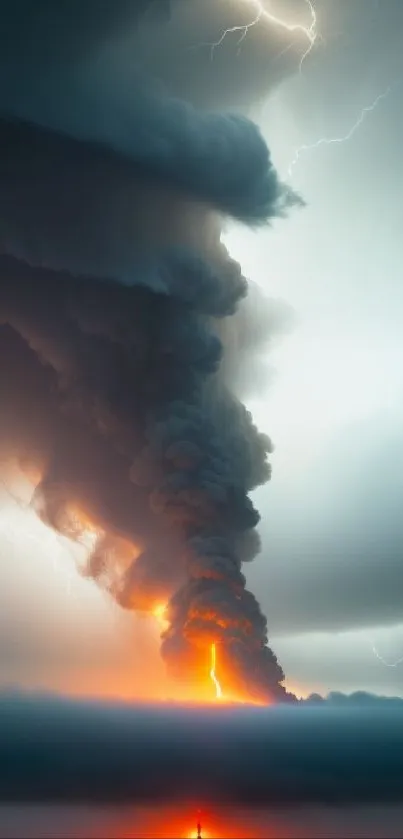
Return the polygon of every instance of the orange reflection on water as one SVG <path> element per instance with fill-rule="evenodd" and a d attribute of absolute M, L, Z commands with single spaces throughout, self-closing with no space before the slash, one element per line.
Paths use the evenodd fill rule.
<path fill-rule="evenodd" d="M 206 804 L 201 810 L 196 806 L 185 804 L 182 808 L 180 805 L 159 807 L 153 814 L 149 811 L 140 816 L 138 812 L 133 813 L 133 822 L 131 826 L 129 813 L 124 818 L 124 822 L 114 828 L 115 839 L 135 839 L 146 836 L 155 839 L 197 839 L 197 824 L 200 820 L 202 839 L 249 839 L 275 839 L 279 839 L 283 834 L 275 829 L 272 823 L 268 824 L 267 815 L 263 821 L 261 817 L 253 818 L 252 814 L 232 808 L 216 808 Z"/>

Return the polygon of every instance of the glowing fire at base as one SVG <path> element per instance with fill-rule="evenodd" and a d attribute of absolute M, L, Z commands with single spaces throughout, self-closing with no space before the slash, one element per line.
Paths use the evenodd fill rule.
<path fill-rule="evenodd" d="M 211 649 L 211 662 L 210 677 L 215 687 L 216 697 L 217 700 L 222 699 L 223 697 L 222 691 L 220 683 L 217 678 L 216 673 L 216 644 L 212 642 Z"/>
<path fill-rule="evenodd" d="M 210 703 L 213 699 L 211 691 L 208 686 L 207 673 L 208 671 L 210 682 L 214 687 L 214 701 L 220 701 L 231 704 L 235 703 L 255 705 L 265 705 L 270 704 L 266 701 L 261 701 L 255 698 L 249 696 L 239 695 L 238 691 L 234 693 L 226 691 L 225 696 L 216 672 L 217 660 L 217 644 L 213 642 L 210 646 L 210 669 L 208 670 L 202 664 L 202 670 L 199 674 L 203 695 L 203 699 L 201 700 L 200 690 L 192 692 L 190 696 L 185 692 L 181 694 L 181 701 L 193 701 Z M 169 621 L 167 618 L 167 604 L 158 603 L 152 608 L 151 613 L 159 625 L 160 629 L 164 632 L 169 626 Z M 199 643 L 198 650 L 203 658 L 206 653 L 206 649 L 203 643 Z"/>

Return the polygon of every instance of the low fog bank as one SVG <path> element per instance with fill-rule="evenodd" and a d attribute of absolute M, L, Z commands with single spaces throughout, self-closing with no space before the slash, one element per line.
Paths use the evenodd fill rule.
<path fill-rule="evenodd" d="M 251 806 L 274 803 L 292 805 L 305 802 L 333 804 L 375 802 L 393 803 L 403 800 L 403 703 L 380 698 L 376 701 L 365 695 L 336 700 L 303 702 L 296 706 L 253 707 L 249 706 L 220 706 L 138 705 L 68 700 L 62 697 L 18 694 L 9 690 L 0 697 L 0 795 L 3 802 L 125 802 L 144 804 L 154 801 L 188 801 L 197 799 Z"/>

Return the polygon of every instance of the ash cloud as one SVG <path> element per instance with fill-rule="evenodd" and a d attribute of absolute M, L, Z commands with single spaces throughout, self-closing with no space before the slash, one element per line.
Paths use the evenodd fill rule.
<path fill-rule="evenodd" d="M 327 702 L 319 707 L 305 702 L 297 707 L 279 706 L 264 709 L 232 707 L 223 708 L 145 707 L 68 701 L 50 696 L 27 696 L 10 693 L 0 696 L 0 794 L 2 801 L 89 803 L 129 802 L 135 804 L 196 800 L 241 806 L 315 804 L 338 805 L 373 803 L 381 804 L 402 802 L 403 783 L 403 701 L 347 702 L 342 706 Z"/>
<path fill-rule="evenodd" d="M 145 610 L 169 599 L 162 652 L 170 668 L 181 676 L 205 669 L 208 643 L 219 642 L 228 685 L 261 698 L 289 698 L 281 683 L 285 675 L 268 645 L 267 622 L 254 596 L 247 591 L 241 567 L 259 549 L 255 529 L 260 517 L 249 498 L 250 491 L 270 477 L 271 440 L 257 431 L 248 412 L 230 390 L 225 365 L 225 331 L 218 325 L 233 316 L 248 290 L 247 281 L 220 241 L 221 219 L 228 215 L 252 225 L 265 224 L 303 202 L 278 177 L 258 128 L 243 115 L 205 112 L 163 90 L 139 59 L 125 74 L 105 58 L 129 27 L 134 54 L 147 19 L 149 46 L 152 50 L 154 28 L 171 20 L 165 4 L 117 4 L 115 18 L 106 6 L 92 29 L 91 6 L 65 22 L 66 4 L 60 3 L 60 15 L 43 0 L 31 48 L 24 54 L 31 19 L 28 7 L 20 3 L 21 29 L 10 9 L 5 30 L 17 49 L 7 51 L 0 63 L 0 200 L 3 211 L 0 226 L 0 346 L 1 444 L 22 468 L 41 475 L 31 503 L 43 520 L 68 537 L 81 540 L 89 526 L 96 532 L 87 571 L 126 608 Z M 78 53 L 71 49 L 78 32 Z M 4 82 L 13 67 L 11 86 Z"/>

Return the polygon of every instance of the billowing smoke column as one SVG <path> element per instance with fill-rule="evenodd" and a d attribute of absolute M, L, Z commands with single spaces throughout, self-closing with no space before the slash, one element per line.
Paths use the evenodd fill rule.
<path fill-rule="evenodd" d="M 267 644 L 267 622 L 255 597 L 246 588 L 242 562 L 252 559 L 260 546 L 255 529 L 259 519 L 248 493 L 269 478 L 270 439 L 257 431 L 248 412 L 228 388 L 223 359 L 223 320 L 233 316 L 247 292 L 247 283 L 220 240 L 220 219 L 226 215 L 256 226 L 284 213 L 299 200 L 278 180 L 259 130 L 244 117 L 204 113 L 145 87 L 143 79 L 132 86 L 129 113 L 118 100 L 104 113 L 110 90 L 94 86 L 91 75 L 70 71 L 67 59 L 59 76 L 34 90 L 32 78 L 19 80 L 13 102 L 2 90 L 3 116 L 0 126 L 0 394 L 0 444 L 7 457 L 14 457 L 22 468 L 41 475 L 32 502 L 43 520 L 71 538 L 80 539 L 90 526 L 94 535 L 87 571 L 126 608 L 146 610 L 169 600 L 161 651 L 172 673 L 195 680 L 206 667 L 206 649 L 214 641 L 220 651 L 223 688 L 263 699 L 286 698 L 281 668 Z"/>

